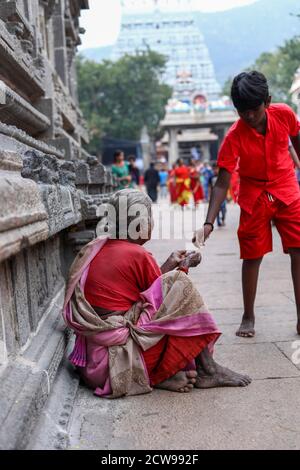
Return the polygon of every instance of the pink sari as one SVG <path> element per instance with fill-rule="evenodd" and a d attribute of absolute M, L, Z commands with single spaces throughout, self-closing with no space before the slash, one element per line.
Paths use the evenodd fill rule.
<path fill-rule="evenodd" d="M 200 295 L 186 274 L 178 271 L 173 271 L 158 278 L 149 289 L 141 294 L 141 298 L 124 316 L 114 312 L 104 320 L 99 317 L 84 297 L 84 289 L 90 264 L 105 244 L 108 239 L 96 239 L 85 247 L 79 254 L 71 267 L 70 276 L 65 299 L 64 318 L 67 325 L 75 332 L 77 337 L 74 349 L 69 360 L 76 366 L 80 368 L 81 375 L 87 384 L 95 389 L 95 394 L 101 397 L 114 398 L 129 395 L 148 393 L 152 391 L 147 370 L 141 352 L 146 351 L 157 344 L 166 335 L 188 337 L 215 334 L 214 339 L 209 346 L 211 353 L 215 342 L 221 334 L 208 311 Z"/>

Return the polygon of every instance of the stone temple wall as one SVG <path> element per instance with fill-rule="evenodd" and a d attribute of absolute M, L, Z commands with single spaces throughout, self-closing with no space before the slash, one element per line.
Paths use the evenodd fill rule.
<path fill-rule="evenodd" d="M 95 236 L 98 208 L 116 188 L 114 178 L 97 159 L 87 154 L 81 146 L 88 141 L 88 133 L 78 106 L 75 61 L 76 52 L 82 31 L 79 22 L 81 10 L 88 8 L 88 0 L 0 0 L 0 449 L 21 449 L 26 447 L 30 435 L 50 393 L 52 384 L 65 352 L 69 334 L 63 324 L 61 315 L 67 271 L 79 248 Z"/>

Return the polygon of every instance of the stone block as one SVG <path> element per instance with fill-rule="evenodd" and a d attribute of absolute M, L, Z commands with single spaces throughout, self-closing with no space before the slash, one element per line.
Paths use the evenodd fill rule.
<path fill-rule="evenodd" d="M 0 450 L 16 450 L 26 448 L 34 428 L 51 390 L 53 382 L 64 354 L 69 336 L 66 332 L 61 315 L 64 296 L 64 290 L 62 289 L 55 297 L 45 315 L 45 320 L 42 325 L 38 335 L 34 337 L 23 357 L 19 357 L 8 365 L 1 376 L 0 387 L 1 402 L 0 413 Z"/>
<path fill-rule="evenodd" d="M 40 320 L 44 313 L 46 305 L 50 302 L 50 294 L 47 279 L 47 273 L 46 266 L 47 262 L 46 255 L 45 242 L 37 245 L 26 251 L 27 284 L 28 294 L 28 301 L 30 309 L 30 318 L 32 331 L 36 331 Z"/>
<path fill-rule="evenodd" d="M 45 115 L 38 111 L 36 109 L 2 81 L 0 79 L 0 86 L 4 93 L 4 104 L 0 103 L 0 118 L 1 122 L 11 125 L 15 125 L 19 128 L 33 135 L 46 131 L 50 126 L 50 120 Z"/>
<path fill-rule="evenodd" d="M 88 185 L 91 181 L 90 173 L 90 169 L 89 165 L 85 162 L 77 162 L 75 167 L 76 175 L 76 184 L 77 186 Z"/>
<path fill-rule="evenodd" d="M 59 235 L 51 238 L 45 242 L 45 260 L 47 281 L 48 291 L 51 299 L 60 287 L 63 281 L 62 272 L 61 249 L 61 241 Z"/>
<path fill-rule="evenodd" d="M 107 180 L 106 177 L 107 171 L 103 164 L 101 164 L 97 158 L 92 156 L 87 158 L 87 163 L 90 168 L 91 184 L 101 185 L 105 184 Z"/>
<path fill-rule="evenodd" d="M 49 225 L 49 235 L 52 236 L 70 226 L 78 223 L 81 219 L 79 196 L 73 193 L 69 188 L 61 186 L 45 185 L 41 185 L 40 189 L 42 194 L 43 200 L 49 217 L 48 221 Z"/>
<path fill-rule="evenodd" d="M 48 228 L 46 211 L 41 199 L 38 187 L 33 181 L 22 178 L 21 174 L 22 162 L 21 158 L 17 154 L 10 152 L 0 152 L 0 199 L 2 202 L 0 208 L 0 261 L 12 256 L 25 247 L 36 243 L 47 238 L 49 233 Z"/>
<path fill-rule="evenodd" d="M 21 252 L 10 261 L 13 296 L 15 305 L 17 339 L 20 348 L 25 346 L 30 336 L 32 326 L 30 316 L 30 306 L 27 288 L 27 276 L 24 252 Z M 35 295 L 40 295 L 36 291 Z"/>
<path fill-rule="evenodd" d="M 61 48 L 55 48 L 55 58 L 56 70 L 60 77 L 62 81 L 66 86 L 67 83 L 67 78 L 68 74 L 67 69 L 67 58 L 66 51 L 64 47 L 59 47 Z"/>
<path fill-rule="evenodd" d="M 0 264 L 0 304 L 1 324 L 2 338 L 1 336 L 2 346 L 2 363 L 6 362 L 9 355 L 13 354 L 17 349 L 18 344 L 17 341 L 17 327 L 15 305 L 13 292 L 10 266 L 8 261 L 7 261 Z"/>

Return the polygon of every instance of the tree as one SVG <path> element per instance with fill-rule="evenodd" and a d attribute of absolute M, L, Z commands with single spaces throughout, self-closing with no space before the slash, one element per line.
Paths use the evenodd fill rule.
<path fill-rule="evenodd" d="M 172 88 L 162 83 L 162 76 L 165 69 L 166 57 L 150 50 L 141 52 L 137 52 L 135 56 L 126 55 L 116 62 L 108 61 L 99 64 L 85 59 L 79 56 L 77 63 L 80 106 L 88 123 L 91 135 L 91 141 L 88 150 L 94 153 L 100 150 L 101 139 L 105 136 L 139 141 L 142 128 L 146 126 L 151 137 L 155 137 L 159 129 L 159 123 L 164 116 L 166 103 L 172 94 Z"/>
<path fill-rule="evenodd" d="M 247 69 L 249 70 L 256 70 L 261 72 L 267 77 L 270 87 L 270 92 L 274 102 L 284 102 L 292 106 L 290 91 L 293 78 L 300 64 L 300 37 L 295 37 L 286 41 L 283 46 L 279 47 L 275 52 L 266 52 L 261 54 L 252 66 Z M 224 83 L 223 93 L 227 95 L 230 90 L 232 79 L 230 78 Z"/>
<path fill-rule="evenodd" d="M 231 94 L 231 87 L 233 79 L 232 77 L 229 77 L 225 82 L 222 89 L 222 94 L 225 96 L 230 96 Z"/>
<path fill-rule="evenodd" d="M 280 47 L 273 53 L 263 53 L 256 61 L 252 68 L 253 68 L 265 74 L 269 81 L 270 87 L 270 91 L 273 97 L 273 101 L 278 102 L 285 102 L 291 105 L 291 101 L 290 90 L 292 81 L 296 71 L 298 69 L 300 62 L 300 37 L 296 37 L 286 41 L 284 45 Z"/>

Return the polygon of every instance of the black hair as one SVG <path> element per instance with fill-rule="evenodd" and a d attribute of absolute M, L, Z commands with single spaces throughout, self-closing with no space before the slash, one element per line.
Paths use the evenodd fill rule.
<path fill-rule="evenodd" d="M 123 151 L 121 150 L 116 150 L 114 153 L 114 162 L 116 162 L 118 157 L 122 154 L 123 154 Z"/>
<path fill-rule="evenodd" d="M 128 157 L 128 161 L 132 160 L 135 161 L 136 161 L 136 156 L 134 155 L 129 155 Z"/>
<path fill-rule="evenodd" d="M 266 77 L 262 73 L 255 71 L 249 72 L 244 72 L 236 76 L 233 81 L 231 91 L 231 96 L 233 103 L 235 107 L 238 111 L 242 112 L 254 109 L 263 104 L 264 102 L 266 105 L 269 97 L 269 90 L 268 83 Z"/>

